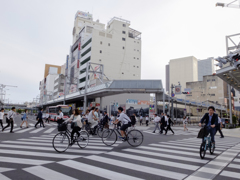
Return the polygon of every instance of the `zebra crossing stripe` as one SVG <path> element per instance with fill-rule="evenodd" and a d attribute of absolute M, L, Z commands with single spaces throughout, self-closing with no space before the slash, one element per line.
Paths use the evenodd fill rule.
<path fill-rule="evenodd" d="M 225 170 L 219 175 L 223 176 L 233 178 L 239 179 L 240 175 L 240 173 L 233 172 L 229 171 L 225 171 Z"/>
<path fill-rule="evenodd" d="M 230 168 L 240 169 L 240 165 L 232 163 L 227 166 Z"/>
<path fill-rule="evenodd" d="M 195 144 L 199 145 L 200 148 L 200 143 L 201 145 L 202 141 L 190 142 L 180 142 L 168 141 L 167 143 L 175 144 L 179 144 L 192 145 L 197 145 Z M 233 146 L 234 145 L 227 145 L 221 144 L 223 145 L 218 144 L 218 142 L 216 142 L 217 149 L 218 147 L 223 148 L 229 148 Z M 164 143 L 166 142 L 162 142 L 160 143 Z"/>
<path fill-rule="evenodd" d="M 207 160 L 197 159 L 186 157 L 174 155 L 161 153 L 154 152 L 144 151 L 133 149 L 123 149 L 123 151 L 124 151 L 140 154 L 149 155 L 158 157 L 162 157 L 176 160 L 180 160 L 185 161 L 198 163 L 205 164 L 210 161 Z"/>
<path fill-rule="evenodd" d="M 184 179 L 187 175 L 188 174 L 179 173 L 165 170 L 154 168 L 149 167 L 132 163 L 116 160 L 104 157 L 101 157 L 94 155 L 90 156 L 84 158 L 86 159 L 91 159 L 89 160 L 97 161 L 103 163 L 109 164 L 115 166 L 121 167 L 121 168 L 125 167 L 128 169 L 135 170 L 133 171 L 138 171 L 142 172 L 144 170 L 145 173 L 151 174 L 164 177 L 165 177 L 169 178 L 167 177 L 171 176 L 171 179 L 177 179 L 175 180 Z"/>
<path fill-rule="evenodd" d="M 45 129 L 42 128 L 37 128 L 39 129 L 36 129 L 30 132 L 31 133 L 36 133 L 41 131 Z"/>
<path fill-rule="evenodd" d="M 80 170 L 90 174 L 108 179 L 115 180 L 120 180 L 124 179 L 131 180 L 142 180 L 144 179 L 134 177 L 132 176 L 127 175 L 120 173 L 105 169 L 95 166 L 90 165 L 75 161 L 71 160 L 67 160 L 65 161 L 57 162 L 60 164 L 64 166 L 65 166 L 76 169 L 76 170 Z"/>
<path fill-rule="evenodd" d="M 13 128 L 13 130 L 14 132 L 21 129 L 23 128 Z M 2 132 L 5 133 L 9 133 L 9 129 L 6 129 Z"/>
<path fill-rule="evenodd" d="M 14 148 L 23 149 L 41 150 L 56 152 L 55 151 L 52 146 L 51 148 L 49 147 L 35 146 L 31 146 L 19 145 L 16 147 L 16 145 L 4 144 L 0 144 L 0 147 Z M 67 151 L 69 152 L 83 154 L 81 153 L 86 154 L 97 154 L 104 153 L 107 151 L 93 151 L 89 150 L 75 149 L 68 149 Z"/>
<path fill-rule="evenodd" d="M 164 145 L 158 144 L 150 144 L 148 145 L 153 146 L 160 147 L 173 149 L 186 150 L 199 152 L 199 149 L 195 148 L 189 148 L 177 146 Z M 215 154 L 219 154 L 222 152 L 220 151 L 214 151 Z M 200 148 L 200 145 L 199 146 Z"/>
<path fill-rule="evenodd" d="M 51 163 L 55 162 L 54 161 L 38 160 L 29 159 L 23 158 L 17 158 L 13 157 L 15 158 L 12 157 L 0 156 L 0 162 L 14 163 L 19 164 L 34 165 L 41 165 Z"/>
<path fill-rule="evenodd" d="M 240 159 L 237 159 L 237 158 L 232 161 L 236 162 L 240 162 Z"/>
<path fill-rule="evenodd" d="M 0 172 L 0 179 L 3 180 L 12 180 L 2 174 Z"/>
<path fill-rule="evenodd" d="M 27 172 L 36 176 L 45 180 L 78 180 L 76 179 L 66 175 L 52 170 L 42 166 L 33 166 L 35 167 L 24 168 L 23 170 Z"/>
<path fill-rule="evenodd" d="M 200 167 L 198 166 L 185 164 L 181 163 L 177 163 L 168 161 L 155 159 L 147 157 L 147 158 L 145 157 L 133 155 L 126 154 L 126 153 L 111 152 L 106 154 L 109 155 L 120 157 L 136 160 L 150 163 L 154 163 L 155 164 L 167 166 L 174 167 L 182 169 L 192 170 L 196 170 Z"/>
<path fill-rule="evenodd" d="M 32 123 L 28 123 L 30 124 L 29 125 L 34 126 L 36 125 Z"/>
<path fill-rule="evenodd" d="M 5 154 L 12 154 L 26 156 L 31 156 L 46 157 L 57 158 L 68 159 L 72 159 L 81 157 L 83 156 L 75 155 L 60 154 L 48 153 L 39 152 L 31 151 L 33 152 L 29 151 L 20 151 L 18 150 L 0 149 L 0 153 Z M 0 171 L 1 173 L 1 169 L 0 167 Z"/>
<path fill-rule="evenodd" d="M 14 170 L 16 169 L 8 168 L 4 168 L 0 167 L 0 173 Z"/>
<path fill-rule="evenodd" d="M 21 133 L 26 132 L 34 129 L 31 127 L 29 128 L 27 128 L 20 131 L 15 132 L 17 133 Z"/>
<path fill-rule="evenodd" d="M 48 130 L 43 133 L 49 133 L 53 132 L 56 128 L 49 128 Z"/>
<path fill-rule="evenodd" d="M 195 156 L 199 157 L 199 154 L 197 153 L 188 152 L 175 150 L 167 149 L 153 148 L 145 146 L 142 146 L 138 147 L 138 148 L 151 150 L 163 152 L 172 153 L 180 154 L 185 155 Z M 210 155 L 212 156 L 208 155 L 205 155 L 205 157 L 213 159 L 214 158 L 216 157 L 212 155 Z"/>
<path fill-rule="evenodd" d="M 41 146 L 39 145 L 47 146 L 51 146 L 52 148 L 52 143 L 50 144 L 51 143 L 46 143 L 32 142 L 16 141 L 3 141 L 3 143 L 18 144 L 20 144 L 25 145 L 23 144 L 32 145 L 38 145 Z M 110 147 L 106 147 L 92 146 L 88 146 L 84 149 L 96 149 L 107 150 L 111 150 L 114 148 Z M 66 145 L 62 144 L 58 144 L 58 147 L 66 147 Z M 76 146 L 79 150 L 79 148 L 75 143 L 75 148 Z"/>

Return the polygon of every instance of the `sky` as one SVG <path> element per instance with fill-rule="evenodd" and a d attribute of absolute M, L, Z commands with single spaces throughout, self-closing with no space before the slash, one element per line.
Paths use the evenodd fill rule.
<path fill-rule="evenodd" d="M 32 101 L 39 93 L 39 82 L 43 79 L 45 63 L 60 65 L 64 64 L 72 41 L 72 32 L 75 14 L 78 10 L 91 13 L 94 20 L 98 19 L 105 24 L 113 17 L 119 17 L 131 21 L 131 28 L 138 30 L 142 33 L 142 60 L 141 79 L 161 79 L 165 87 L 165 65 L 172 59 L 190 56 L 194 56 L 198 59 L 205 59 L 211 57 L 226 56 L 225 36 L 233 34 L 240 33 L 240 23 L 237 21 L 240 16 L 240 9 L 215 7 L 216 2 L 228 3 L 232 0 L 128 0 L 36 0 L 0 0 L 0 84 L 4 84 L 17 86 L 17 88 L 11 87 L 7 88 L 6 98 L 15 103 L 22 103 L 26 101 Z"/>

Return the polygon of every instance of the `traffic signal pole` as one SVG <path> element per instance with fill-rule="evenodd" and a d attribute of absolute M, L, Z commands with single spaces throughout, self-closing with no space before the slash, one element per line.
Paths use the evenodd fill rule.
<path fill-rule="evenodd" d="M 173 107 L 173 96 L 171 99 L 171 116 L 172 120 L 174 120 Z M 174 87 L 172 83 L 171 88 L 171 97 L 173 93 L 173 89 Z"/>

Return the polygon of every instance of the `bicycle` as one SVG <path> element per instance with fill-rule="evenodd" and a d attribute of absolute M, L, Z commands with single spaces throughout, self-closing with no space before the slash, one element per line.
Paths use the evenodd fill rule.
<path fill-rule="evenodd" d="M 201 143 L 200 150 L 200 155 L 201 159 L 204 159 L 207 149 L 208 150 L 209 148 L 210 154 L 213 154 L 215 149 L 215 145 L 214 144 L 211 140 L 211 138 L 210 134 L 206 137 L 204 137 L 204 141 Z"/>
<path fill-rule="evenodd" d="M 96 129 L 96 132 L 99 137 L 102 138 L 103 134 L 104 131 L 110 128 L 108 127 L 110 126 L 104 125 L 101 123 L 99 123 Z"/>
<path fill-rule="evenodd" d="M 59 124 L 58 129 L 59 133 L 56 134 L 53 139 L 52 143 L 53 147 L 57 152 L 61 153 L 66 151 L 69 147 L 70 146 L 71 132 L 69 131 L 66 123 L 61 123 L 63 124 Z M 88 145 L 89 141 L 89 135 L 86 130 L 82 130 L 79 132 L 80 134 L 79 138 L 76 133 L 74 134 L 73 139 L 73 143 L 77 142 L 78 146 L 82 149 L 86 147 Z"/>
<path fill-rule="evenodd" d="M 102 141 L 105 145 L 110 146 L 111 146 L 115 144 L 118 138 L 122 140 L 120 131 L 116 128 L 116 124 L 114 124 L 114 128 L 112 129 L 107 129 L 104 131 L 103 132 L 102 137 Z M 142 133 L 138 130 L 134 129 L 134 126 L 129 132 L 125 132 L 127 133 L 126 140 L 128 143 L 130 145 L 134 147 L 140 146 L 142 144 L 144 137 Z"/>

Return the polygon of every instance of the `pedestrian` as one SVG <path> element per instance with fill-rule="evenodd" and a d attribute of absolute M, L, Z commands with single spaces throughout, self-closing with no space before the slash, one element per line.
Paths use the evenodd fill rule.
<path fill-rule="evenodd" d="M 28 115 L 27 117 L 28 110 L 25 109 L 25 114 L 24 112 L 22 119 L 21 117 L 22 121 L 22 124 L 21 122 L 20 128 L 22 128 L 22 126 L 25 122 L 26 124 L 26 128 L 28 128 Z"/>
<path fill-rule="evenodd" d="M 166 124 L 165 119 L 164 113 L 161 113 L 161 117 L 160 126 L 161 129 L 160 134 L 164 133 L 163 132 L 163 129 L 166 133 L 165 124 Z"/>
<path fill-rule="evenodd" d="M 111 116 L 110 125 L 112 125 L 115 120 L 115 118 L 112 114 Z"/>
<path fill-rule="evenodd" d="M 184 131 L 187 130 L 188 132 L 187 126 L 187 122 L 188 124 L 187 119 L 185 115 L 183 118 L 183 123 Z"/>
<path fill-rule="evenodd" d="M 41 108 L 37 116 L 37 118 L 38 122 L 35 124 L 35 128 L 37 128 L 37 126 L 40 122 L 40 125 L 42 124 L 44 129 L 46 127 L 44 126 L 42 116 L 43 108 Z M 41 127 L 42 126 L 40 126 L 40 127 Z"/>
<path fill-rule="evenodd" d="M 88 116 L 88 123 L 91 123 L 91 129 L 92 129 L 96 126 L 98 125 L 97 118 L 95 115 L 95 109 L 97 108 L 93 107 L 92 108 Z M 91 133 L 94 134 L 94 132 Z"/>
<path fill-rule="evenodd" d="M 0 115 L 0 123 L 3 130 L 3 124 L 4 112 L 4 108 L 1 108 Z"/>
<path fill-rule="evenodd" d="M 63 115 L 64 116 L 61 109 L 59 111 L 59 118 L 62 122 L 63 119 Z"/>
<path fill-rule="evenodd" d="M 8 127 L 10 126 L 11 123 L 11 126 L 10 133 L 14 133 L 13 130 L 14 120 L 16 115 L 15 111 L 16 113 L 16 111 L 15 107 L 12 107 L 12 110 L 8 112 L 7 119 L 7 124 L 8 122 L 7 126 L 6 126 L 1 130 L 3 131 Z"/>
<path fill-rule="evenodd" d="M 159 120 L 160 122 L 160 118 L 159 115 L 158 117 L 156 113 L 154 116 L 153 122 L 155 123 L 155 128 L 153 132 L 154 134 L 157 128 L 158 129 L 160 133 Z"/>
<path fill-rule="evenodd" d="M 146 122 L 146 126 L 148 126 L 149 120 L 148 114 L 145 118 Z"/>
<path fill-rule="evenodd" d="M 140 127 L 143 123 L 142 124 L 143 118 L 143 117 L 144 116 L 140 115 Z"/>
<path fill-rule="evenodd" d="M 168 118 L 166 113 L 164 113 L 165 122 L 165 126 L 163 127 L 167 127 L 168 122 Z"/>
<path fill-rule="evenodd" d="M 221 130 L 221 129 L 223 126 L 222 121 L 220 117 L 218 117 L 218 125 L 216 127 L 216 131 L 215 136 L 218 130 L 221 136 L 220 137 L 220 138 L 224 138 L 224 136 Z"/>
<path fill-rule="evenodd" d="M 168 130 L 171 130 L 174 135 L 174 132 L 171 127 L 171 123 L 173 125 L 174 124 L 169 115 L 167 115 L 168 121 L 167 122 L 167 126 L 165 135 L 166 135 Z"/>
<path fill-rule="evenodd" d="M 46 119 L 45 123 L 48 123 L 49 125 L 50 118 L 50 114 L 46 114 Z"/>

